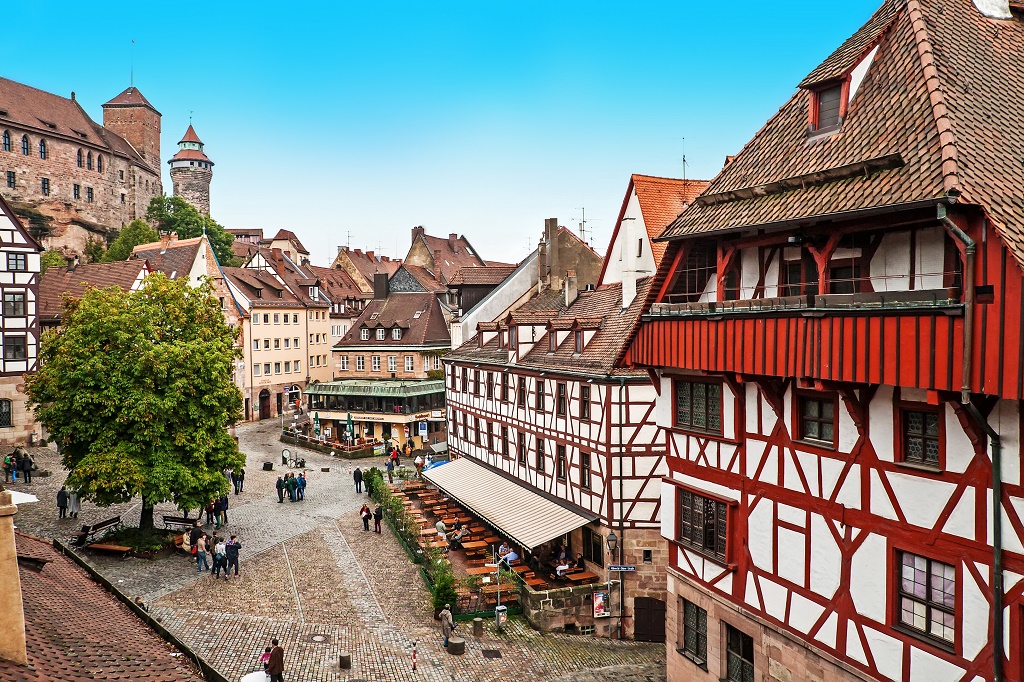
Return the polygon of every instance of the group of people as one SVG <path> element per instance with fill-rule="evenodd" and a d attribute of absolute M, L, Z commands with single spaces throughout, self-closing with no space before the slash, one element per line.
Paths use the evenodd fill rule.
<path fill-rule="evenodd" d="M 278 639 L 274 638 L 271 641 L 272 646 L 268 646 L 258 660 L 258 663 L 262 665 L 265 672 L 269 677 L 272 682 L 283 682 L 284 660 L 284 650 L 280 645 Z"/>
<path fill-rule="evenodd" d="M 383 516 L 383 512 L 382 507 L 378 504 L 373 512 L 371 512 L 369 506 L 367 504 L 363 504 L 360 510 L 360 517 L 363 522 L 364 531 L 370 531 L 369 522 L 372 517 L 374 524 L 374 532 L 381 533 L 381 524 Z"/>
<path fill-rule="evenodd" d="M 297 476 L 293 473 L 286 473 L 283 477 L 279 476 L 276 483 L 276 488 L 278 495 L 278 503 L 283 503 L 285 494 L 287 494 L 291 502 L 301 501 L 304 500 L 304 492 L 308 483 L 303 472 Z"/>
<path fill-rule="evenodd" d="M 62 486 L 55 496 L 59 514 L 59 519 L 71 518 L 75 519 L 78 518 L 81 508 L 81 502 L 79 494 L 76 490 L 68 490 L 66 486 Z"/>
<path fill-rule="evenodd" d="M 235 495 L 237 495 L 244 491 L 244 485 L 245 473 L 244 468 L 240 468 L 236 471 L 230 468 L 225 468 L 224 474 L 229 483 L 232 487 Z"/>
<path fill-rule="evenodd" d="M 183 536 L 183 548 L 195 557 L 197 569 L 199 573 L 205 570 L 210 571 L 215 578 L 219 578 L 222 572 L 225 580 L 229 579 L 229 574 L 233 568 L 235 577 L 239 577 L 239 555 L 241 544 L 236 535 L 231 535 L 227 540 L 215 532 L 211 537 L 202 529 L 200 521 L 196 519 L 195 526 Z"/>
<path fill-rule="evenodd" d="M 5 479 L 5 483 L 18 482 L 19 473 L 21 474 L 23 482 L 30 484 L 32 481 L 32 473 L 35 463 L 31 456 L 23 447 L 19 445 L 10 453 L 4 456 L 3 463 L 3 467 Z"/>
<path fill-rule="evenodd" d="M 205 509 L 207 524 L 215 524 L 215 530 L 228 523 L 228 510 L 229 504 L 227 494 L 210 501 Z"/>

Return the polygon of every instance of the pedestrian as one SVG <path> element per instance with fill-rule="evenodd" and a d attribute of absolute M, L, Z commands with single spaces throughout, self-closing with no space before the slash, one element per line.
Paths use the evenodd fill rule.
<path fill-rule="evenodd" d="M 357 494 L 362 492 L 362 488 L 363 476 L 361 469 L 357 467 L 353 473 L 353 478 L 355 483 L 355 487 Z"/>
<path fill-rule="evenodd" d="M 199 536 L 194 546 L 196 550 L 195 554 L 197 565 L 197 572 L 201 572 L 204 570 L 210 570 L 207 554 L 206 539 L 205 533 L 200 532 Z"/>
<path fill-rule="evenodd" d="M 235 478 L 234 482 L 235 486 L 235 494 L 237 495 L 243 492 L 244 485 L 244 481 L 245 473 L 244 468 L 240 468 L 235 474 Z"/>
<path fill-rule="evenodd" d="M 206 515 L 206 525 L 210 525 L 214 523 L 214 517 L 215 505 L 214 500 L 211 499 L 205 509 Z"/>
<path fill-rule="evenodd" d="M 68 494 L 65 486 L 63 486 L 58 492 L 56 496 L 56 501 L 59 512 L 59 519 L 66 519 L 68 502 Z"/>
<path fill-rule="evenodd" d="M 190 546 L 196 546 L 198 542 L 199 537 L 204 534 L 201 527 L 201 523 L 200 519 L 197 519 L 194 524 L 193 528 L 190 529 L 188 534 L 189 538 L 189 542 Z"/>
<path fill-rule="evenodd" d="M 300 501 L 304 500 L 304 493 L 307 483 L 304 473 L 300 473 L 298 479 L 297 484 L 297 488 L 298 498 Z"/>
<path fill-rule="evenodd" d="M 266 671 L 270 678 L 270 682 L 283 682 L 284 660 L 284 651 L 275 637 L 271 641 L 273 646 L 271 650 Z"/>
<path fill-rule="evenodd" d="M 226 525 L 228 522 L 229 499 L 226 493 L 221 497 L 222 511 L 222 525 Z"/>
<path fill-rule="evenodd" d="M 422 470 L 424 465 L 424 461 L 421 455 L 417 455 L 414 461 L 414 464 L 416 472 L 416 478 L 421 480 L 422 476 Z"/>
<path fill-rule="evenodd" d="M 76 489 L 72 489 L 69 493 L 68 498 L 68 512 L 70 517 L 77 519 L 81 508 L 81 502 L 79 493 Z"/>
<path fill-rule="evenodd" d="M 214 507 L 215 529 L 219 529 L 222 525 L 223 513 L 223 501 L 219 498 L 214 501 Z"/>
<path fill-rule="evenodd" d="M 13 467 L 13 460 L 12 455 L 8 454 L 4 456 L 3 463 L 3 467 L 5 479 L 4 483 L 9 483 Z"/>
<path fill-rule="evenodd" d="M 278 495 L 278 502 L 283 504 L 284 497 L 285 483 L 282 477 L 279 476 L 276 483 L 276 487 Z"/>
<path fill-rule="evenodd" d="M 290 501 L 295 502 L 297 498 L 297 480 L 293 472 L 287 475 L 286 482 Z"/>
<path fill-rule="evenodd" d="M 29 454 L 22 449 L 21 462 L 21 467 L 23 474 L 25 484 L 31 484 L 32 480 L 31 474 L 34 464 L 34 462 Z M 20 445 L 17 449 L 21 449 Z"/>
<path fill-rule="evenodd" d="M 267 670 L 271 653 L 271 647 L 267 646 L 263 654 L 259 657 L 258 661 L 258 665 L 262 664 L 265 673 Z"/>
<path fill-rule="evenodd" d="M 223 539 L 215 535 L 213 536 L 214 549 L 213 576 L 219 579 L 221 570 L 224 570 L 226 580 L 227 579 L 226 556 L 226 547 Z"/>
<path fill-rule="evenodd" d="M 364 531 L 370 531 L 369 522 L 372 514 L 369 508 L 366 504 L 363 504 L 360 510 L 360 516 L 362 520 L 364 528 Z"/>
<path fill-rule="evenodd" d="M 374 523 L 374 532 L 381 533 L 381 523 L 383 515 L 382 507 L 378 504 L 375 509 L 373 513 Z"/>
<path fill-rule="evenodd" d="M 394 463 L 392 459 L 388 458 L 386 465 L 386 469 L 389 481 L 390 484 L 394 482 L 393 476 L 394 470 Z"/>
<path fill-rule="evenodd" d="M 441 629 L 444 640 L 444 647 L 448 647 L 450 638 L 456 627 L 452 616 L 450 604 L 445 604 L 444 608 L 439 615 L 441 625 Z"/>
<path fill-rule="evenodd" d="M 239 551 L 242 544 L 237 540 L 237 536 L 232 535 L 225 546 L 226 554 L 225 579 L 233 566 L 234 570 L 234 575 L 238 578 L 239 572 Z"/>

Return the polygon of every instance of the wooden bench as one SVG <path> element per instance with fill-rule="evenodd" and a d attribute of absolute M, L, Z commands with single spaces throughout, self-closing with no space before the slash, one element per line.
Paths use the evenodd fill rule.
<path fill-rule="evenodd" d="M 88 541 L 94 539 L 99 533 L 113 529 L 115 530 L 121 526 L 121 516 L 111 518 L 91 526 L 83 526 L 81 531 L 74 536 L 74 544 L 79 545 L 83 545 Z"/>
<path fill-rule="evenodd" d="M 190 530 L 195 526 L 196 519 L 190 519 L 186 517 L 179 517 L 167 515 L 163 515 L 162 518 L 165 529 L 173 529 Z"/>
<path fill-rule="evenodd" d="M 116 554 L 120 554 L 122 559 L 126 559 L 131 551 L 131 547 L 105 543 L 93 543 L 86 546 L 91 550 Z"/>

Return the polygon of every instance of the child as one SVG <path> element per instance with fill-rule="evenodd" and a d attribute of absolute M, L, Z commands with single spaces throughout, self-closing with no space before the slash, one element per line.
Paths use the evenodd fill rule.
<path fill-rule="evenodd" d="M 271 647 L 267 646 L 264 652 L 259 658 L 257 662 L 262 664 L 265 672 L 266 672 L 269 662 L 271 651 Z"/>

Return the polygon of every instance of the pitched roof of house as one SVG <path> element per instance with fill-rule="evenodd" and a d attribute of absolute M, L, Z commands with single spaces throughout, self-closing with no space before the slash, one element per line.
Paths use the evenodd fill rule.
<path fill-rule="evenodd" d="M 133 248 L 131 258 L 148 260 L 152 270 L 162 272 L 170 279 L 176 279 L 189 276 L 203 242 L 203 236 L 181 240 L 174 239 L 166 243 L 162 241 L 138 245 Z"/>
<path fill-rule="evenodd" d="M 468 286 L 477 285 L 497 285 L 506 279 L 519 266 L 515 265 L 489 265 L 482 267 L 460 267 L 449 282 L 452 286 L 464 285 Z"/>
<path fill-rule="evenodd" d="M 390 293 L 386 299 L 374 299 L 367 302 L 364 310 L 354 322 L 346 335 L 336 344 L 335 348 L 367 346 L 378 346 L 390 344 L 405 346 L 437 346 L 450 344 L 450 334 L 436 295 L 429 293 Z M 389 333 L 384 341 L 377 340 L 374 333 L 365 341 L 360 338 L 360 329 L 365 326 L 371 328 L 383 327 L 389 329 L 397 326 L 403 330 L 401 340 L 393 340 Z"/>
<path fill-rule="evenodd" d="M 232 284 L 238 288 L 241 292 L 251 303 L 253 307 L 266 308 L 291 308 L 304 307 L 303 303 L 281 282 L 276 279 L 269 271 L 237 267 L 221 267 L 222 271 Z"/>
<path fill-rule="evenodd" d="M 201 145 L 203 144 L 194 129 L 191 123 L 190 123 L 185 133 L 179 143 L 188 142 L 196 143 Z"/>
<path fill-rule="evenodd" d="M 961 203 L 982 205 L 1020 264 L 1024 265 L 1024 167 L 1024 58 L 1024 23 L 1019 16 L 1009 22 L 987 18 L 968 0 L 887 0 L 872 18 L 802 82 L 802 88 L 775 114 L 690 207 L 667 228 L 662 238 L 679 238 L 702 233 L 939 198 L 959 192 Z M 813 86 L 845 73 L 877 45 L 877 52 L 850 104 L 841 129 L 832 135 L 808 138 L 807 121 Z"/>
<path fill-rule="evenodd" d="M 347 298 L 366 299 L 369 295 L 360 290 L 358 286 L 347 271 L 333 268 L 308 265 L 303 267 L 320 280 L 323 289 L 332 302 L 339 303 Z"/>
<path fill-rule="evenodd" d="M 464 236 L 459 236 L 453 240 L 448 238 L 434 237 L 422 232 L 419 236 L 423 239 L 432 258 L 440 251 L 440 259 L 435 262 L 435 268 L 439 268 L 441 275 L 445 282 L 450 282 L 459 269 L 465 267 L 482 267 L 488 264 L 476 252 Z"/>
<path fill-rule="evenodd" d="M 158 172 L 123 138 L 93 121 L 76 100 L 66 98 L 0 77 L 0 112 L 0 126 L 7 122 L 13 125 L 36 130 L 44 136 L 61 137 L 78 143 L 91 145 L 128 159 L 133 163 L 147 168 L 154 173 Z"/>
<path fill-rule="evenodd" d="M 115 286 L 129 292 L 141 273 L 148 274 L 150 266 L 144 258 L 131 260 L 81 265 L 73 269 L 66 267 L 50 267 L 39 278 L 39 290 L 38 313 L 42 320 L 59 320 L 62 306 L 62 294 L 66 293 L 75 298 L 80 298 L 88 288 L 103 288 Z"/>
<path fill-rule="evenodd" d="M 89 577 L 84 571 L 43 540 L 16 533 L 15 542 L 18 556 L 28 658 L 28 665 L 23 666 L 7 660 L 0 660 L 0 677 L 6 682 L 157 680 L 164 682 L 200 682 L 204 677 L 189 665 L 187 657 L 163 640 L 126 606 Z"/>
<path fill-rule="evenodd" d="M 303 245 L 295 233 L 289 230 L 283 229 L 279 229 L 278 233 L 270 240 L 273 241 L 282 240 L 291 242 L 299 253 L 308 256 L 309 252 Z"/>
<path fill-rule="evenodd" d="M 377 257 L 372 250 L 365 252 L 360 249 L 351 249 L 342 246 L 342 252 L 345 253 L 355 268 L 371 285 L 376 273 L 385 273 L 391 276 L 401 267 L 403 261 Z"/>
<path fill-rule="evenodd" d="M 277 273 L 288 285 L 296 299 L 306 306 L 316 308 L 324 308 L 330 305 L 324 297 L 318 297 L 315 301 L 309 294 L 309 287 L 317 284 L 319 280 L 315 274 L 294 262 L 284 253 L 277 249 L 272 250 L 264 248 L 260 250 L 264 257 Z"/>
<path fill-rule="evenodd" d="M 119 108 L 139 106 L 143 106 L 148 108 L 159 115 L 159 113 L 142 93 L 135 86 L 130 86 L 103 105 L 103 108 Z"/>
<path fill-rule="evenodd" d="M 403 263 L 399 269 L 390 277 L 394 278 L 400 275 L 401 271 L 405 271 L 427 292 L 439 293 L 447 290 L 446 286 L 438 281 L 433 272 L 425 266 L 420 266 Z"/>

